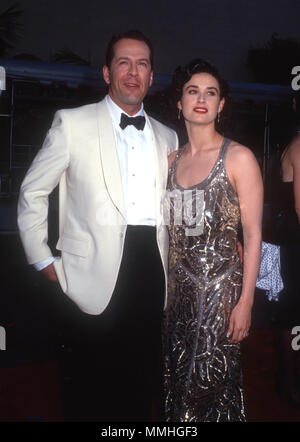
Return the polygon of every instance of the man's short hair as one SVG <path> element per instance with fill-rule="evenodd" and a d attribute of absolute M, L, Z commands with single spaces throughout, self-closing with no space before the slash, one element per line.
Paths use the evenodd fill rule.
<path fill-rule="evenodd" d="M 114 56 L 114 47 L 115 45 L 119 40 L 127 38 L 128 39 L 132 39 L 144 42 L 148 47 L 150 52 L 150 61 L 152 71 L 153 69 L 153 49 L 152 45 L 150 41 L 141 31 L 137 30 L 130 30 L 120 34 L 114 35 L 109 42 L 107 46 L 106 53 L 106 65 L 109 69 L 110 68 L 112 60 Z"/>

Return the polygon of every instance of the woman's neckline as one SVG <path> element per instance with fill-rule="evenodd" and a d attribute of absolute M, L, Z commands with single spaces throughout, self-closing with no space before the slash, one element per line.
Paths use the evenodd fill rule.
<path fill-rule="evenodd" d="M 224 148 L 226 140 L 226 138 L 224 137 L 216 160 L 210 171 L 206 177 L 201 181 L 195 184 L 188 187 L 184 187 L 180 185 L 177 179 L 177 166 L 184 149 L 182 149 L 182 151 L 178 157 L 175 165 L 174 176 L 175 181 L 177 186 L 183 190 L 190 190 L 202 185 L 206 183 L 209 179 L 213 173 L 218 163 Z"/>

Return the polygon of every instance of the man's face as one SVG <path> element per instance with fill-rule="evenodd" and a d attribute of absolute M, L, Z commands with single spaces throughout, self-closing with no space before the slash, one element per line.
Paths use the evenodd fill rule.
<path fill-rule="evenodd" d="M 153 80 L 153 74 L 150 61 L 150 50 L 146 43 L 142 41 L 126 38 L 118 41 L 114 47 L 114 56 L 112 60 L 110 68 L 107 66 L 103 66 L 103 76 L 105 81 L 109 86 L 109 94 L 113 101 L 129 115 L 133 115 L 139 111 L 141 104 L 151 85 Z"/>

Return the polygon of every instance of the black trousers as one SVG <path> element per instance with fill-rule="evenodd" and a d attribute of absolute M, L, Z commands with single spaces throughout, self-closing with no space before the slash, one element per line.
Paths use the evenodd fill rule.
<path fill-rule="evenodd" d="M 59 294 L 64 304 L 60 306 L 59 320 L 62 340 L 67 351 L 62 354 L 62 369 L 67 379 L 64 386 L 65 419 L 73 421 L 149 421 L 153 418 L 161 420 L 162 389 L 161 366 L 161 323 L 163 308 L 165 284 L 162 264 L 156 241 L 156 228 L 145 226 L 128 226 L 125 240 L 123 257 L 115 289 L 108 306 L 102 314 L 95 316 L 82 313 L 64 294 Z"/>
<path fill-rule="evenodd" d="M 295 326 L 300 324 L 300 283 L 299 274 L 300 252 L 300 244 L 299 240 L 294 242 L 284 243 L 280 245 L 280 252 L 281 274 L 284 287 L 279 296 L 279 302 L 274 303 L 275 321 L 282 327 L 291 329 Z"/>

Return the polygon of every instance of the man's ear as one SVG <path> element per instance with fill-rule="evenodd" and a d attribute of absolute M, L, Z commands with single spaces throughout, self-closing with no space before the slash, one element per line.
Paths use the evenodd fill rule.
<path fill-rule="evenodd" d="M 153 82 L 153 74 L 154 76 L 153 71 L 152 72 L 151 70 L 150 77 L 149 87 L 151 87 Z"/>
<path fill-rule="evenodd" d="M 103 75 L 104 81 L 108 84 L 110 84 L 111 80 L 110 82 L 110 71 L 108 67 L 109 66 L 104 65 L 103 68 Z"/>

